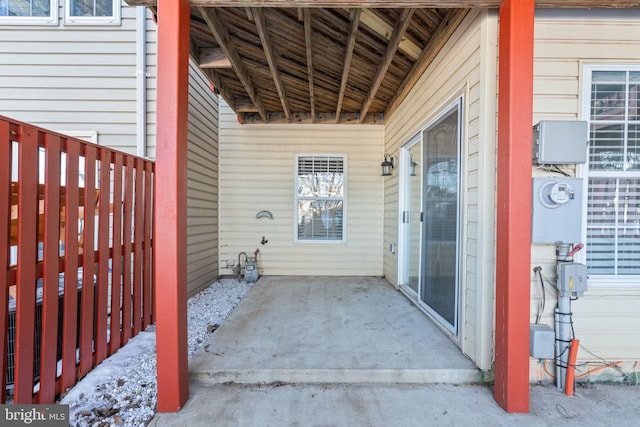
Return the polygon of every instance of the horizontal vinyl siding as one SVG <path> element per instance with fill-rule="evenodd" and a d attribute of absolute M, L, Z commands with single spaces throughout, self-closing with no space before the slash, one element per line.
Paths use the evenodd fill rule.
<path fill-rule="evenodd" d="M 494 280 L 493 262 L 494 258 L 495 121 L 496 63 L 496 14 L 485 11 L 471 13 L 413 89 L 408 97 L 387 122 L 385 128 L 385 151 L 399 158 L 400 148 L 462 92 L 465 96 L 463 107 L 463 179 L 462 245 L 460 334 L 459 343 L 465 353 L 483 369 L 491 368 L 492 285 Z M 385 209 L 384 248 L 398 241 L 398 172 L 385 181 Z M 384 274 L 393 284 L 398 285 L 398 255 L 385 250 L 384 255 Z"/>
<path fill-rule="evenodd" d="M 540 120 L 580 120 L 582 64 L 636 64 L 640 62 L 640 23 L 637 12 L 628 19 L 618 13 L 616 19 L 611 18 L 613 12 L 595 11 L 582 19 L 570 19 L 571 13 L 538 13 L 535 27 L 534 100 L 534 124 Z M 590 285 L 585 296 L 572 303 L 572 307 L 575 333 L 584 347 L 598 356 L 611 361 L 640 361 L 640 310 L 640 284 L 630 285 Z M 540 265 L 547 282 L 546 308 L 541 321 L 553 327 L 553 310 L 556 303 L 554 290 L 555 282 L 555 245 L 539 245 L 532 246 L 532 266 Z M 532 273 L 531 313 L 533 322 L 542 295 Z M 578 361 L 598 360 L 582 348 L 578 353 Z M 535 369 L 532 369 L 531 379 L 537 379 Z M 546 175 L 534 169 L 534 176 Z M 569 172 L 575 173 L 572 167 Z"/>
<path fill-rule="evenodd" d="M 122 10 L 122 21 L 120 26 L 87 25 L 83 26 L 65 26 L 63 20 L 64 12 L 61 7 L 61 17 L 58 26 L 0 26 L 0 114 L 57 131 L 97 131 L 98 143 L 131 153 L 136 153 L 136 8 L 124 6 Z M 147 11 L 149 27 L 148 34 L 156 31 Z"/>
<path fill-rule="evenodd" d="M 232 274 L 231 268 L 224 268 L 224 260 L 231 259 L 237 262 L 239 252 L 252 254 L 259 248 L 259 273 L 266 275 L 357 275 L 380 276 L 382 272 L 381 232 L 382 228 L 382 180 L 380 168 L 382 158 L 383 126 L 376 125 L 239 125 L 236 117 L 227 106 L 221 103 L 220 131 L 220 254 L 223 274 Z M 295 154 L 333 154 L 346 155 L 346 243 L 295 243 L 294 238 L 295 214 Z M 256 220 L 256 213 L 268 209 L 273 215 L 273 219 L 261 218 Z M 269 241 L 266 245 L 260 245 L 263 236 Z"/>
<path fill-rule="evenodd" d="M 188 293 L 192 295 L 210 285 L 219 276 L 218 263 L 218 104 L 217 97 L 209 87 L 209 83 L 202 75 L 195 64 L 190 61 L 189 86 L 188 158 L 187 228 L 187 271 Z"/>

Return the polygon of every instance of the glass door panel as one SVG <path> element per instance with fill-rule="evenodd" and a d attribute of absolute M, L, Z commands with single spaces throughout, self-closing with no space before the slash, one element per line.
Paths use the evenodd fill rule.
<path fill-rule="evenodd" d="M 457 333 L 458 265 L 459 204 L 459 108 L 454 108 L 423 132 L 424 150 L 422 160 L 424 166 L 423 191 L 422 278 L 420 289 L 420 299 L 435 316 L 450 330 Z"/>
<path fill-rule="evenodd" d="M 420 259 L 421 227 L 421 196 L 422 188 L 421 184 L 422 174 L 420 165 L 422 149 L 418 138 L 417 142 L 407 150 L 408 154 L 405 163 L 404 173 L 407 185 L 406 190 L 406 198 L 405 202 L 406 210 L 403 220 L 405 223 L 407 231 L 406 239 L 407 267 L 407 275 L 405 283 L 418 295 L 419 289 Z"/>

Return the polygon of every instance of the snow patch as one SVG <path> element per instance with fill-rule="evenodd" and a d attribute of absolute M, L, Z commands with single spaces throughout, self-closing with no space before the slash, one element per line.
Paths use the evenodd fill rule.
<path fill-rule="evenodd" d="M 157 399 L 156 366 L 156 341 L 155 326 L 153 324 L 128 342 L 124 347 L 101 363 L 65 394 L 60 403 L 70 405 L 70 424 L 81 427 L 90 426 L 146 426 L 155 414 Z M 221 279 L 188 300 L 188 351 L 189 359 L 201 347 L 241 300 L 254 283 L 240 282 L 234 279 Z"/>

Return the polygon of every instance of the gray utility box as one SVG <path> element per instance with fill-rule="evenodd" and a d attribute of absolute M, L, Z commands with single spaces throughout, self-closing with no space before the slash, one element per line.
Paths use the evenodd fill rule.
<path fill-rule="evenodd" d="M 538 165 L 547 164 L 572 164 L 585 163 L 587 158 L 588 126 L 586 121 L 541 121 L 533 127 L 533 163 Z"/>
<path fill-rule="evenodd" d="M 554 243 L 559 241 L 567 243 L 576 243 L 582 240 L 582 207 L 583 187 L 581 178 L 550 177 L 546 178 L 533 178 L 532 191 L 532 243 Z"/>
<path fill-rule="evenodd" d="M 558 276 L 557 287 L 561 294 L 576 297 L 582 297 L 587 290 L 587 268 L 585 264 L 569 262 L 565 263 L 560 262 L 557 267 L 557 274 Z"/>
<path fill-rule="evenodd" d="M 555 333 L 548 325 L 538 324 L 530 324 L 530 356 L 535 358 L 544 359 L 554 359 L 555 337 Z"/>

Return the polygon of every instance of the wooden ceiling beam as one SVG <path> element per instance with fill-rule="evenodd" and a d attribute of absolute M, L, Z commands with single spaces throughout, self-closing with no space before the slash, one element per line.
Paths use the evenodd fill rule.
<path fill-rule="evenodd" d="M 236 98 L 235 101 L 236 108 L 233 110 L 237 113 L 257 113 L 257 110 L 255 106 L 252 101 L 248 98 Z"/>
<path fill-rule="evenodd" d="M 272 76 L 273 80 L 281 102 L 284 114 L 288 117 L 291 115 L 283 82 L 279 71 L 276 57 L 269 34 L 268 26 L 264 10 L 260 8 L 253 8 L 252 12 L 263 48 Z"/>
<path fill-rule="evenodd" d="M 362 106 L 360 113 L 360 119 L 364 120 L 367 113 L 377 93 L 397 50 L 408 27 L 415 9 L 403 9 L 401 14 L 397 22 L 384 54 L 383 55 L 369 91 Z"/>
<path fill-rule="evenodd" d="M 266 109 L 247 72 L 237 51 L 230 42 L 230 37 L 227 28 L 222 22 L 216 9 L 212 8 L 198 8 L 201 14 L 215 38 L 218 44 L 224 51 L 229 59 L 234 70 L 248 95 L 258 110 L 260 116 L 266 123 L 267 119 Z"/>
<path fill-rule="evenodd" d="M 190 0 L 191 6 L 198 7 L 281 7 L 324 8 L 497 8 L 502 4 L 502 0 Z M 640 7 L 640 0 L 536 0 L 535 5 L 542 8 L 635 8 Z M 146 6 L 153 7 L 157 6 L 157 0 L 124 0 L 131 6 Z"/>
<path fill-rule="evenodd" d="M 364 9 L 360 20 L 363 25 L 365 25 L 385 39 L 389 40 L 393 33 L 393 26 L 389 24 L 381 18 L 371 9 Z M 409 39 L 405 38 L 400 42 L 399 49 L 405 53 L 414 60 L 417 60 L 420 54 L 422 49 Z"/>
<path fill-rule="evenodd" d="M 313 123 L 315 119 L 315 97 L 314 86 L 313 71 L 312 48 L 313 35 L 311 10 L 307 8 L 303 12 L 303 16 L 305 35 L 306 56 L 307 62 L 307 69 L 309 89 L 309 96 L 310 110 Z"/>
<path fill-rule="evenodd" d="M 219 48 L 200 48 L 198 51 L 198 63 L 201 68 L 232 68 L 231 62 L 226 54 L 223 49 Z"/>
<path fill-rule="evenodd" d="M 385 119 L 389 119 L 430 65 L 449 39 L 465 18 L 469 10 L 467 9 L 450 9 L 435 32 L 429 44 L 423 51 L 417 61 L 407 75 L 399 87 L 394 96 L 389 102 L 385 114 Z"/>
<path fill-rule="evenodd" d="M 336 110 L 336 115 L 335 119 L 336 123 L 340 123 L 340 116 L 350 69 L 357 35 L 360 18 L 363 9 L 353 9 L 350 13 L 350 25 L 348 38 L 346 47 L 340 88 Z"/>

